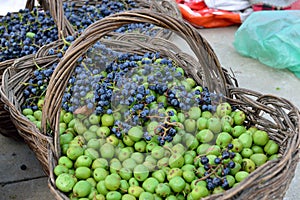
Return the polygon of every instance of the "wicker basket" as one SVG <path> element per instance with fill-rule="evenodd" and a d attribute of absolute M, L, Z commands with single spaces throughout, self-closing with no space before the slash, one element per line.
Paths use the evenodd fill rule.
<path fill-rule="evenodd" d="M 235 87 L 232 77 L 221 67 L 215 54 L 210 46 L 193 27 L 179 20 L 156 13 L 148 13 L 144 9 L 116 14 L 99 21 L 90 26 L 70 47 L 56 69 L 52 77 L 47 90 L 43 113 L 43 128 L 48 121 L 53 131 L 54 137 L 47 135 L 46 131 L 40 132 L 31 122 L 21 115 L 19 104 L 22 104 L 22 89 L 15 90 L 22 73 L 25 78 L 31 73 L 26 73 L 22 62 L 6 70 L 3 75 L 3 84 L 1 90 L 2 99 L 8 107 L 17 128 L 37 156 L 45 171 L 50 176 L 49 187 L 57 199 L 69 199 L 55 187 L 55 178 L 53 172 L 60 154 L 59 137 L 59 113 L 63 91 L 72 72 L 76 61 L 93 44 L 106 34 L 124 24 L 142 22 L 151 23 L 174 31 L 187 41 L 197 58 L 196 60 L 192 57 L 185 54 L 168 42 L 162 44 L 162 39 L 154 39 L 155 46 L 151 45 L 152 41 L 136 39 L 127 39 L 123 42 L 119 42 L 120 47 L 127 45 L 124 51 L 138 53 L 145 51 L 163 51 L 165 55 L 177 60 L 186 71 L 188 76 L 193 78 L 200 84 L 208 86 L 210 90 L 225 94 L 229 103 L 246 113 L 248 123 L 268 132 L 271 138 L 280 144 L 280 158 L 266 163 L 260 167 L 236 187 L 223 193 L 210 196 L 204 199 L 282 199 L 295 173 L 295 168 L 299 159 L 299 139 L 300 119 L 299 110 L 290 102 L 281 98 L 269 95 L 265 95 L 249 90 Z M 106 43 L 111 44 L 111 40 Z M 165 45 L 169 43 L 171 46 Z"/>
<path fill-rule="evenodd" d="M 60 33 L 63 33 L 58 37 L 65 37 L 68 35 L 74 35 L 75 33 L 72 26 L 66 18 L 63 13 L 62 1 L 52 1 L 40 0 L 41 9 L 46 10 L 50 10 L 51 15 L 55 21 L 58 29 Z M 167 13 L 181 20 L 181 15 L 176 3 L 170 0 L 157 0 L 153 1 L 147 0 L 135 0 L 137 4 L 137 7 L 142 8 L 148 9 L 152 12 L 153 11 Z M 22 140 L 22 139 L 17 132 L 15 127 L 11 121 L 9 112 L 4 108 L 4 104 L 0 100 L 0 133 L 7 137 L 11 137 L 17 140 Z M 15 59 L 11 59 L 0 63 L 0 73 L 1 77 L 6 68 L 10 66 L 14 63 Z M 157 31 L 156 37 L 169 38 L 172 32 L 161 29 Z M 81 0 L 73 0 L 75 1 L 67 0 L 63 1 L 71 3 L 71 2 L 76 3 L 75 9 L 77 9 L 83 5 L 87 1 Z M 26 7 L 32 10 L 34 7 L 35 0 L 27 0 Z M 96 5 L 102 2 L 99 0 L 95 0 L 93 1 L 89 1 L 89 5 Z M 123 34 L 112 33 L 109 37 L 118 37 Z M 46 55 L 46 52 L 40 53 L 44 50 L 40 50 L 39 55 L 42 57 Z M 26 59 L 31 59 L 35 56 L 32 56 Z M 50 45 L 46 45 L 47 47 L 43 49 L 47 49 Z M 36 56 L 35 58 L 40 57 Z"/>
<path fill-rule="evenodd" d="M 57 199 L 66 199 L 67 197 L 55 188 L 55 179 L 52 171 L 57 161 L 59 145 L 57 141 L 59 112 L 63 91 L 72 72 L 76 61 L 88 48 L 113 27 L 117 27 L 127 23 L 138 22 L 142 21 L 156 24 L 175 31 L 186 39 L 186 40 L 195 53 L 204 70 L 205 77 L 200 78 L 206 84 L 213 90 L 226 94 L 228 102 L 235 106 L 246 113 L 248 117 L 248 123 L 268 132 L 270 137 L 280 144 L 280 159 L 275 160 L 268 162 L 260 167 L 247 178 L 237 186 L 223 193 L 210 196 L 204 199 L 282 199 L 294 175 L 296 166 L 299 159 L 299 144 L 300 140 L 299 135 L 299 110 L 291 103 L 284 99 L 268 95 L 263 95 L 259 93 L 245 89 L 237 88 L 233 88 L 227 89 L 224 85 L 224 78 L 217 76 L 213 80 L 205 70 L 211 70 L 211 64 L 216 63 L 206 57 L 209 53 L 209 49 L 203 49 L 203 45 L 199 46 L 199 42 L 203 41 L 195 29 L 172 18 L 153 13 L 149 14 L 142 11 L 136 11 L 117 14 L 106 19 L 96 22 L 85 31 L 82 36 L 75 41 L 57 67 L 50 82 L 46 95 L 46 100 L 43 112 L 44 116 L 42 124 L 44 128 L 46 121 L 50 124 L 54 133 L 54 149 L 50 149 L 50 157 L 53 158 L 50 168 L 50 187 Z M 193 69 L 187 68 L 188 76 L 192 77 L 199 83 L 199 77 L 197 73 L 201 71 L 195 65 Z"/>

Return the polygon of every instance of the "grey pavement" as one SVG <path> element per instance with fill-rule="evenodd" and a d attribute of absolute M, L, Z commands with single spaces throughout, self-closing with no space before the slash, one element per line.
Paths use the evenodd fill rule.
<path fill-rule="evenodd" d="M 240 87 L 246 88 L 260 92 L 264 94 L 271 94 L 288 99 L 300 109 L 300 93 L 295 91 L 300 85 L 300 79 L 298 79 L 290 72 L 286 70 L 279 70 L 268 67 L 252 59 L 240 56 L 235 50 L 232 44 L 234 38 L 234 34 L 238 27 L 233 26 L 231 27 L 199 30 L 204 37 L 209 41 L 216 53 L 223 67 L 227 69 L 231 69 L 234 73 L 239 83 Z M 4 137 L 0 134 L 0 200 L 45 200 L 54 199 L 48 188 L 47 182 L 47 178 L 43 172 L 39 163 L 35 157 L 34 153 L 23 143 L 17 142 L 12 139 Z M 295 176 L 285 196 L 284 200 L 298 200 L 300 195 L 300 166 L 298 165 Z M 175 43 L 182 44 L 176 38 Z M 4 0 L 0 0 L 0 3 L 4 2 Z"/>

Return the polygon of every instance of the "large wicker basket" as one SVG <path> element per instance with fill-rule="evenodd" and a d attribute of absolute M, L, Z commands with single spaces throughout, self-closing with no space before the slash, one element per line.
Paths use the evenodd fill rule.
<path fill-rule="evenodd" d="M 65 37 L 68 35 L 72 35 L 76 34 L 72 26 L 69 22 L 64 15 L 63 6 L 63 2 L 70 3 L 75 3 L 75 9 L 77 9 L 84 5 L 86 1 L 82 0 L 77 0 L 69 1 L 71 0 L 59 1 L 52 1 L 40 0 L 39 2 L 42 10 L 49 10 L 55 22 L 60 33 L 59 37 Z M 158 12 L 167 13 L 172 16 L 181 19 L 181 15 L 176 3 L 170 0 L 157 0 L 153 1 L 147 0 L 135 0 L 138 8 L 142 8 L 149 9 L 149 12 L 155 11 Z M 17 132 L 15 127 L 11 121 L 9 112 L 4 108 L 4 104 L 0 100 L 0 133 L 7 137 L 11 137 L 18 140 L 22 140 L 22 139 Z M 15 59 L 11 59 L 0 63 L 0 73 L 1 77 L 6 68 L 10 66 L 14 63 Z M 155 35 L 156 37 L 169 38 L 172 32 L 161 29 L 157 27 L 156 29 L 157 31 Z M 35 1 L 31 0 L 27 0 L 26 8 L 33 9 Z M 89 1 L 89 5 L 94 5 L 101 4 L 101 0 L 96 0 L 92 1 Z M 41 50 L 36 57 L 42 57 L 48 53 Z M 117 33 L 113 33 L 108 37 L 117 37 L 122 34 Z M 31 59 L 35 56 L 29 56 L 28 60 Z"/>
<path fill-rule="evenodd" d="M 270 137 L 280 144 L 280 159 L 270 161 L 260 167 L 237 186 L 223 193 L 210 196 L 204 199 L 282 199 L 295 173 L 295 168 L 299 159 L 299 138 L 300 120 L 299 110 L 289 101 L 275 96 L 265 95 L 249 90 L 235 87 L 234 81 L 227 71 L 221 68 L 215 53 L 207 42 L 193 27 L 182 21 L 157 13 L 148 13 L 144 9 L 116 14 L 99 21 L 90 26 L 70 47 L 56 69 L 49 84 L 46 95 L 46 99 L 43 110 L 43 131 L 39 131 L 32 123 L 21 114 L 20 107 L 22 100 L 22 89 L 17 87 L 18 78 L 22 76 L 26 77 L 31 73 L 25 73 L 24 65 L 20 63 L 6 70 L 3 75 L 3 84 L 1 90 L 2 99 L 6 104 L 16 126 L 30 147 L 34 150 L 46 173 L 50 176 L 49 187 L 57 199 L 69 199 L 66 195 L 60 192 L 55 186 L 55 178 L 53 170 L 60 155 L 59 134 L 59 114 L 63 91 L 73 71 L 75 63 L 80 56 L 97 41 L 111 31 L 125 24 L 142 22 L 154 24 L 174 31 L 186 41 L 196 56 L 196 59 L 185 54 L 167 41 L 161 45 L 163 39 L 156 39 L 153 46 L 151 41 L 143 40 L 134 40 L 119 42 L 120 47 L 127 44 L 126 52 L 142 53 L 146 51 L 161 51 L 163 55 L 169 56 L 185 69 L 187 76 L 194 78 L 198 84 L 205 85 L 212 91 L 223 93 L 229 103 L 246 113 L 248 123 L 268 132 Z M 46 123 L 50 124 L 53 135 L 47 135 L 45 129 Z M 108 44 L 113 43 L 107 40 Z"/>

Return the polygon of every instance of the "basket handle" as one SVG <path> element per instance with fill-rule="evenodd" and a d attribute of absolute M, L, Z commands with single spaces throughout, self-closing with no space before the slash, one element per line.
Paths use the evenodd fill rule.
<path fill-rule="evenodd" d="M 70 23 L 64 15 L 63 5 L 63 1 L 59 0 L 38 0 L 39 3 L 44 10 L 49 10 L 52 17 L 57 27 L 59 35 L 59 38 L 65 37 L 69 35 L 73 35 L 75 32 L 75 31 Z M 33 9 L 35 2 L 35 0 L 27 0 L 26 4 L 26 8 L 27 8 L 31 10 Z"/>
<path fill-rule="evenodd" d="M 139 9 L 115 14 L 102 19 L 92 24 L 73 42 L 56 68 L 49 83 L 49 85 L 46 93 L 45 102 L 43 109 L 42 126 L 44 131 L 46 132 L 46 123 L 52 124 L 51 125 L 52 130 L 57 130 L 58 124 L 53 127 L 53 123 L 59 119 L 59 113 L 61 107 L 62 97 L 77 60 L 81 56 L 94 44 L 100 39 L 110 32 L 124 25 L 134 23 L 150 23 L 173 31 L 186 41 L 189 46 L 196 56 L 198 61 L 203 68 L 204 74 L 203 78 L 210 91 L 214 91 L 222 93 L 227 96 L 229 94 L 226 83 L 226 80 L 219 62 L 213 50 L 209 44 L 200 34 L 197 30 L 189 24 L 183 21 L 172 17 L 165 14 L 150 12 L 147 10 Z M 207 53 L 212 56 L 207 57 Z"/>

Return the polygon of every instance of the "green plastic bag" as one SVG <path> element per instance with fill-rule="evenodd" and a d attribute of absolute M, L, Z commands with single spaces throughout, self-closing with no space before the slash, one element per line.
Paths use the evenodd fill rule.
<path fill-rule="evenodd" d="M 300 79 L 300 11 L 288 10 L 282 11 L 261 11 L 252 13 L 239 28 L 235 34 L 235 38 L 233 44 L 235 48 L 241 55 L 253 58 L 268 66 L 280 69 L 288 69 L 294 73 Z"/>

